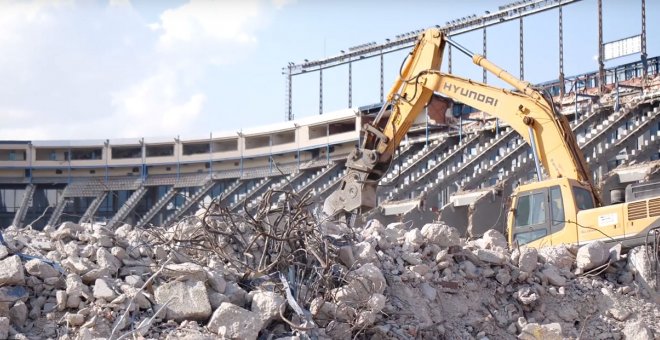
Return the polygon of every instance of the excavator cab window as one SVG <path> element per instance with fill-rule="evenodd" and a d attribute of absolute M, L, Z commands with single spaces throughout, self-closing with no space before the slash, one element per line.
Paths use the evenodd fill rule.
<path fill-rule="evenodd" d="M 575 198 L 575 202 L 577 211 L 590 209 L 594 208 L 593 196 L 589 191 L 581 187 L 573 186 L 573 193 Z"/>
<path fill-rule="evenodd" d="M 550 202 L 552 210 L 552 225 L 553 229 L 559 225 L 563 225 L 565 218 L 563 202 L 561 192 L 559 185 L 554 187 L 550 188 Z"/>
<path fill-rule="evenodd" d="M 548 192 L 546 188 L 542 190 L 537 190 L 527 193 L 523 193 L 518 196 L 515 212 L 515 222 L 514 239 L 521 245 L 528 243 L 547 235 L 549 225 Z"/>

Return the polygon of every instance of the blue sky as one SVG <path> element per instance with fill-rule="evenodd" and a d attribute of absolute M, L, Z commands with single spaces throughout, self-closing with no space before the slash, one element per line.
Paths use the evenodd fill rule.
<path fill-rule="evenodd" d="M 381 42 L 398 34 L 443 23 L 461 17 L 495 10 L 508 1 L 396 1 L 392 0 L 336 1 L 304 0 L 140 1 L 117 0 L 103 1 L 8 1 L 0 2 L 0 105 L 0 139 L 97 139 L 151 136 L 187 138 L 281 122 L 284 118 L 284 79 L 280 70 L 288 63 L 338 54 L 341 49 L 371 41 Z M 564 8 L 565 72 L 567 76 L 597 69 L 597 0 L 585 0 Z M 533 83 L 556 79 L 558 74 L 557 9 L 525 19 L 525 78 Z M 605 42 L 641 33 L 640 1 L 604 0 L 604 38 Z M 488 58 L 517 76 L 518 72 L 518 23 L 513 22 L 488 28 Z M 379 102 L 379 59 L 353 64 L 353 105 L 358 106 Z M 318 72 L 293 78 L 293 107 L 296 118 L 318 115 Z M 324 71 L 324 108 L 326 112 L 347 108 L 347 70 L 346 66 Z M 647 37 L 649 57 L 660 55 L 658 42 L 660 2 L 647 0 Z M 453 64 L 454 74 L 480 80 L 482 71 L 455 53 Z M 385 89 L 389 88 L 406 51 L 385 55 Z M 481 52 L 481 31 L 453 37 L 474 52 Z M 606 63 L 612 65 L 640 59 L 637 55 Z M 488 81 L 502 86 L 490 76 Z"/>

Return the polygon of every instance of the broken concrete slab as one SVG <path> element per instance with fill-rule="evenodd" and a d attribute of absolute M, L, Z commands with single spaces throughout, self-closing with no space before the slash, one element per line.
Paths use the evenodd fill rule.
<path fill-rule="evenodd" d="M 31 275 L 38 277 L 43 280 L 49 278 L 55 277 L 59 277 L 60 273 L 54 268 L 50 265 L 38 259 L 33 259 L 26 262 L 25 267 L 26 271 Z"/>
<path fill-rule="evenodd" d="M 211 314 L 211 306 L 208 299 L 208 294 L 205 286 L 202 281 L 188 280 L 183 282 L 179 281 L 174 281 L 163 284 L 156 288 L 155 293 L 156 302 L 161 305 L 165 305 L 166 318 L 177 321 L 190 320 L 205 321 Z"/>
<path fill-rule="evenodd" d="M 539 339 L 550 340 L 560 340 L 564 339 L 562 332 L 562 327 L 560 323 L 553 323 L 541 325 L 536 323 L 529 323 L 523 326 L 521 333 L 518 337 L 518 339 L 525 340 L 535 340 Z"/>
<path fill-rule="evenodd" d="M 9 252 L 7 247 L 3 245 L 0 245 L 0 260 L 3 260 L 8 256 Z"/>
<path fill-rule="evenodd" d="M 286 305 L 285 300 L 283 296 L 274 292 L 262 291 L 257 290 L 249 293 L 252 296 L 251 311 L 257 314 L 264 325 L 268 325 L 272 320 L 279 319 L 280 314 L 284 312 Z"/>
<path fill-rule="evenodd" d="M 435 223 L 428 223 L 422 227 L 421 233 L 426 239 L 430 243 L 435 244 L 442 247 L 446 247 L 455 246 L 460 244 L 460 235 L 458 231 L 454 228 L 443 224 Z"/>
<path fill-rule="evenodd" d="M 575 257 L 566 246 L 562 245 L 557 246 L 541 248 L 538 252 L 539 257 L 545 262 L 553 265 L 562 270 L 571 270 L 572 265 L 573 267 Z"/>
<path fill-rule="evenodd" d="M 533 272 L 536 269 L 538 261 L 538 252 L 536 248 L 523 247 L 520 248 L 520 252 L 518 260 L 518 266 L 521 271 L 529 273 Z"/>
<path fill-rule="evenodd" d="M 596 241 L 588 244 L 579 248 L 577 253 L 576 260 L 576 265 L 579 270 L 583 271 L 587 271 L 594 268 L 598 267 L 606 263 L 609 258 L 609 247 L 604 242 L 600 241 Z"/>
<path fill-rule="evenodd" d="M 25 281 L 24 268 L 19 256 L 14 255 L 0 261 L 0 285 L 24 285 Z"/>
<path fill-rule="evenodd" d="M 106 301 L 111 301 L 118 296 L 112 288 L 110 284 L 107 279 L 99 278 L 95 282 L 93 289 L 93 294 L 94 298 L 99 299 L 103 299 Z"/>
<path fill-rule="evenodd" d="M 8 339 L 9 337 L 10 323 L 10 319 L 7 317 L 0 317 L 0 339 Z"/>
<path fill-rule="evenodd" d="M 643 340 L 652 340 L 655 338 L 652 332 L 648 328 L 646 324 L 643 321 L 639 320 L 638 321 L 625 323 L 626 324 L 623 330 L 623 335 L 624 333 L 626 339 Z"/>
<path fill-rule="evenodd" d="M 255 340 L 257 337 L 262 327 L 262 322 L 258 314 L 252 312 L 226 302 L 221 304 L 219 308 L 214 312 L 207 326 L 210 331 L 223 338 L 230 339 L 236 339 Z"/>
<path fill-rule="evenodd" d="M 628 265 L 632 270 L 634 272 L 635 280 L 649 291 L 655 291 L 659 288 L 656 286 L 656 278 L 654 274 L 654 268 L 653 264 L 650 260 L 654 250 L 647 246 L 639 246 L 630 250 L 628 254 Z"/>

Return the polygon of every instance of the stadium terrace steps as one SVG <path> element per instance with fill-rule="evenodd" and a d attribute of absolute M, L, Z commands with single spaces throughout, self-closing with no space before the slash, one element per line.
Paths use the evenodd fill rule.
<path fill-rule="evenodd" d="M 400 199 L 409 193 L 418 188 L 420 183 L 424 183 L 424 180 L 429 176 L 433 174 L 439 174 L 441 170 L 445 170 L 449 168 L 449 164 L 465 153 L 465 151 L 476 144 L 479 138 L 479 134 L 474 134 L 462 140 L 462 143 L 455 145 L 440 155 L 436 156 L 437 163 L 433 164 L 428 168 L 423 168 L 414 172 L 409 177 L 405 177 L 407 181 L 394 187 L 387 195 L 387 200 L 396 200 Z M 451 167 L 455 169 L 455 166 Z"/>
<path fill-rule="evenodd" d="M 295 191 L 299 193 L 303 193 L 319 182 L 330 174 L 332 173 L 332 171 L 338 168 L 339 164 L 344 164 L 342 163 L 335 162 L 330 164 L 319 170 L 303 181 L 297 186 L 295 187 Z"/>
<path fill-rule="evenodd" d="M 212 179 L 208 178 L 206 182 L 190 197 L 186 200 L 184 204 L 177 209 L 175 211 L 172 215 L 168 216 L 163 223 L 163 225 L 167 225 L 177 219 L 184 214 L 194 206 L 194 204 L 198 203 L 203 196 L 210 190 L 215 186 L 216 182 Z"/>
<path fill-rule="evenodd" d="M 130 214 L 147 192 L 147 187 L 141 186 L 127 199 L 125 203 L 117 212 L 109 222 L 108 221 L 107 227 L 111 229 L 115 228 L 117 226 Z"/>
<path fill-rule="evenodd" d="M 261 192 L 265 191 L 269 186 L 273 180 L 273 177 L 266 177 L 253 184 L 253 186 L 249 187 L 245 193 L 238 195 L 236 201 L 230 206 L 230 210 L 235 211 L 238 209 L 254 195 Z"/>
<path fill-rule="evenodd" d="M 108 194 L 108 192 L 104 191 L 95 198 L 90 204 L 83 215 L 78 222 L 79 224 L 93 222 L 93 217 L 96 212 L 101 205 L 103 201 L 104 201 Z"/>
<path fill-rule="evenodd" d="M 49 225 L 55 227 L 58 223 L 61 216 L 65 208 L 69 201 L 64 195 L 61 195 L 58 200 L 55 206 L 47 223 L 47 225 Z"/>
<path fill-rule="evenodd" d="M 279 180 L 279 182 L 272 182 L 270 186 L 262 190 L 261 193 L 265 192 L 268 190 L 275 190 L 275 191 L 279 190 L 286 189 L 285 187 L 289 186 L 289 188 L 293 188 L 295 183 L 301 178 L 305 175 L 305 170 L 294 172 Z M 257 207 L 262 198 L 258 195 L 254 194 L 250 196 L 257 196 L 248 202 L 247 207 L 248 210 L 252 210 L 253 208 Z"/>
<path fill-rule="evenodd" d="M 179 189 L 173 186 L 172 186 L 144 215 L 140 219 L 137 223 L 137 227 L 139 228 L 143 227 L 155 217 L 157 213 L 171 201 L 177 193 L 178 193 Z"/>
<path fill-rule="evenodd" d="M 407 152 L 411 150 L 410 147 L 393 159 L 392 164 L 389 170 L 378 183 L 381 185 L 386 185 L 394 181 L 401 176 L 405 176 L 414 166 L 427 159 L 427 157 L 434 155 L 439 148 L 448 146 L 445 140 L 436 139 L 430 141 L 429 145 L 423 147 L 410 157 L 406 157 Z M 395 161 L 402 158 L 404 161 L 400 163 Z"/>
<path fill-rule="evenodd" d="M 22 197 L 21 203 L 18 210 L 16 211 L 15 216 L 13 220 L 12 225 L 18 228 L 22 227 L 26 215 L 29 207 L 31 206 L 31 202 L 37 185 L 32 184 L 28 184 L 25 189 L 23 199 Z"/>

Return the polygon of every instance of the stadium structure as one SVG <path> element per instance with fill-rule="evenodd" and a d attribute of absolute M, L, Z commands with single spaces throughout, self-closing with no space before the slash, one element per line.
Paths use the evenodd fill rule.
<path fill-rule="evenodd" d="M 322 72 L 325 64 L 329 67 L 345 62 L 347 56 L 285 66 L 287 81 L 287 121 L 279 124 L 208 136 L 202 139 L 156 138 L 48 141 L 0 141 L 0 226 L 30 226 L 38 228 L 63 222 L 105 222 L 110 228 L 126 223 L 142 226 L 150 224 L 168 224 L 181 219 L 213 200 L 233 211 L 255 211 L 262 195 L 271 188 L 313 193 L 319 203 L 340 183 L 346 157 L 359 143 L 361 125 L 373 119 L 383 104 L 368 105 L 294 120 L 291 111 L 291 77 L 310 68 Z M 532 155 L 529 146 L 511 129 L 497 120 L 458 103 L 445 110 L 437 110 L 432 102 L 410 130 L 379 188 L 377 213 L 398 218 L 412 211 L 425 211 L 468 227 L 477 216 L 468 214 L 479 200 L 488 200 L 501 213 L 505 208 L 504 192 L 516 182 L 530 180 L 534 174 Z M 640 61 L 600 69 L 573 77 L 564 77 L 562 69 L 558 80 L 538 85 L 552 94 L 563 115 L 569 116 L 573 130 L 606 200 L 608 190 L 647 178 L 657 172 L 660 153 L 660 57 L 647 58 L 645 50 L 646 33 L 642 32 L 644 48 Z M 483 15 L 451 21 L 443 28 L 452 35 L 478 29 L 485 31 L 487 26 L 510 20 L 520 20 L 522 36 L 522 18 L 542 10 L 559 9 L 573 1 L 519 1 Z M 380 46 L 371 43 L 349 51 L 356 60 L 382 55 L 386 49 L 397 50 L 415 40 L 412 31 Z M 483 218 L 493 220 L 493 210 L 483 209 Z M 524 68 L 521 37 L 521 77 Z"/>

